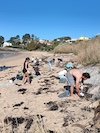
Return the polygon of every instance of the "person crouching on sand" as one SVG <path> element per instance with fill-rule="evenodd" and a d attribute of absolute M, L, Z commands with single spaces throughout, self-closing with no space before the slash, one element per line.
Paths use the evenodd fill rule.
<path fill-rule="evenodd" d="M 24 84 L 26 82 L 26 78 L 27 78 L 29 85 L 30 83 L 30 78 L 28 72 L 28 66 L 30 59 L 28 56 L 25 60 L 23 67 L 23 73 L 24 73 L 22 81 L 23 81 Z"/>

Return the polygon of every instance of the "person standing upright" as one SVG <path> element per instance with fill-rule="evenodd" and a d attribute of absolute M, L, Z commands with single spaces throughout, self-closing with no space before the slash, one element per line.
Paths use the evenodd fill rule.
<path fill-rule="evenodd" d="M 27 79 L 29 84 L 30 84 L 30 80 L 28 72 L 28 66 L 30 59 L 31 58 L 27 57 L 24 62 L 23 69 L 23 73 L 24 73 L 22 81 L 23 81 L 24 84 L 26 80 L 27 77 Z"/>
<path fill-rule="evenodd" d="M 54 57 L 53 59 L 51 59 L 48 63 L 49 67 L 49 71 L 52 71 L 53 69 L 53 67 L 52 66 L 55 61 Z"/>

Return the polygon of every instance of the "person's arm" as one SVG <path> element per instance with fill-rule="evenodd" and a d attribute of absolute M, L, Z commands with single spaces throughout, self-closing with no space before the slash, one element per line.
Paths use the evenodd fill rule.
<path fill-rule="evenodd" d="M 84 85 L 84 79 L 82 77 L 81 84 L 82 85 Z"/>
<path fill-rule="evenodd" d="M 27 66 L 28 64 L 26 61 L 25 65 L 25 69 L 28 70 Z"/>
<path fill-rule="evenodd" d="M 80 78 L 78 78 L 77 77 L 75 87 L 78 94 L 80 91 L 79 86 Z"/>

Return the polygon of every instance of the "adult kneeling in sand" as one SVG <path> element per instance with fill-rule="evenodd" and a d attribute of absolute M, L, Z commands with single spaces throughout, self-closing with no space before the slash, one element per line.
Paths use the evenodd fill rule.
<path fill-rule="evenodd" d="M 25 83 L 25 79 L 27 76 L 28 82 L 30 85 L 30 80 L 28 72 L 28 66 L 30 59 L 28 56 L 25 60 L 23 68 L 23 73 L 24 73 L 22 81 L 24 82 L 22 83 Z"/>
<path fill-rule="evenodd" d="M 73 96 L 74 86 L 75 88 L 77 93 L 80 95 L 80 91 L 79 87 L 80 81 L 80 79 L 83 84 L 83 81 L 89 78 L 90 78 L 90 74 L 88 73 L 82 73 L 82 71 L 78 69 L 72 69 L 67 72 L 67 76 L 68 82 L 71 87 L 70 88 L 70 95 Z"/>

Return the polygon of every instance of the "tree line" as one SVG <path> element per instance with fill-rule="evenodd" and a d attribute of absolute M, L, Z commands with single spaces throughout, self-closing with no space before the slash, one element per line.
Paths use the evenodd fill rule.
<path fill-rule="evenodd" d="M 33 34 L 31 34 L 31 35 L 27 33 L 23 35 L 22 38 L 22 40 L 19 35 L 13 36 L 15 37 L 10 37 L 10 39 L 5 42 L 9 42 L 13 45 L 9 47 L 18 48 L 29 50 L 31 51 L 32 50 L 38 50 L 36 49 L 43 50 L 50 50 L 51 48 L 51 47 L 46 45 L 45 43 L 41 45 L 39 41 L 39 37 L 38 37 Z M 5 40 L 6 39 L 2 36 L 0 36 L 0 48 L 2 46 Z"/>
<path fill-rule="evenodd" d="M 41 51 L 45 50 L 48 51 L 52 50 L 57 46 L 59 45 L 59 41 L 58 43 L 57 39 L 54 39 L 51 43 L 51 45 L 47 45 L 45 42 L 45 41 L 48 42 L 46 41 L 50 42 L 47 40 L 45 40 L 43 44 L 42 42 L 42 46 L 39 40 L 39 37 L 38 37 L 33 34 L 31 34 L 31 35 L 27 33 L 23 35 L 22 38 L 22 40 L 19 35 L 13 36 L 15 37 L 10 37 L 10 39 L 6 41 L 9 42 L 13 45 L 10 47 L 24 49 L 32 51 L 30 50 L 43 50 Z M 0 36 L 0 48 L 2 46 L 5 40 L 6 39 L 2 36 Z M 69 37 L 63 37 L 61 38 L 57 38 L 61 40 L 62 43 L 64 41 L 62 40 L 67 40 L 71 38 Z"/>
<path fill-rule="evenodd" d="M 18 44 L 22 43 L 26 44 L 31 41 L 38 40 L 39 40 L 39 38 L 33 34 L 31 35 L 27 33 L 28 34 L 26 34 L 22 36 L 22 40 L 20 39 L 20 35 L 17 35 L 13 37 L 10 37 L 10 39 L 6 41 L 12 43 L 12 45 L 20 45 Z M 0 45 L 4 43 L 5 39 L 3 36 L 0 36 Z M 21 42 L 21 41 L 22 41 L 23 42 Z"/>

